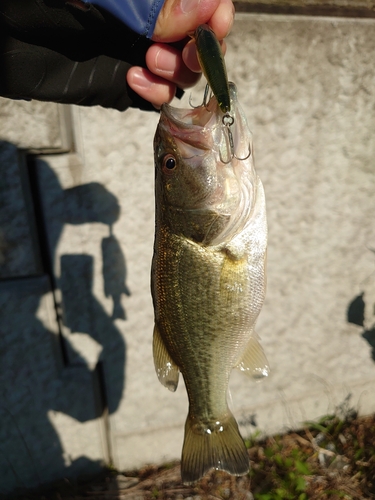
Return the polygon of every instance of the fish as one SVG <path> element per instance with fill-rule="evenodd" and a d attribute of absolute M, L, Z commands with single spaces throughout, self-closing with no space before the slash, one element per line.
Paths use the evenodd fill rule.
<path fill-rule="evenodd" d="M 230 151 L 220 105 L 214 95 L 207 104 L 193 109 L 178 109 L 166 103 L 162 105 L 154 140 L 155 182 L 155 235 L 151 277 L 151 287 L 154 309 L 153 353 L 155 368 L 159 381 L 171 391 L 177 390 L 180 371 L 184 379 L 189 402 L 181 460 L 181 474 L 183 483 L 192 485 L 212 469 L 223 470 L 233 475 L 245 475 L 249 470 L 249 457 L 236 421 L 227 403 L 228 384 L 231 371 L 235 367 L 255 379 L 261 379 L 269 375 L 269 365 L 254 328 L 265 297 L 266 277 L 267 224 L 263 185 L 254 168 L 252 153 L 243 161 L 232 155 L 230 162 L 223 162 Z M 231 106 L 234 119 L 232 135 L 238 156 L 245 156 L 249 148 L 253 152 L 251 133 L 238 100 L 236 84 L 229 83 Z"/>
<path fill-rule="evenodd" d="M 220 108 L 223 113 L 228 113 L 231 109 L 231 104 L 229 92 L 229 86 L 225 61 L 219 42 L 213 30 L 207 24 L 203 24 L 198 26 L 192 35 L 196 45 L 198 60 L 204 75 L 210 87 L 218 102 Z"/>

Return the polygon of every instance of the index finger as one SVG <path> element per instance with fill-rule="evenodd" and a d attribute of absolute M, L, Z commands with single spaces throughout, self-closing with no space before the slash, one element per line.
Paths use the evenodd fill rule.
<path fill-rule="evenodd" d="M 234 20 L 235 9 L 232 0 L 221 0 L 217 8 L 212 15 L 211 19 L 206 22 L 212 28 L 216 35 L 219 40 L 223 40 L 230 33 Z"/>

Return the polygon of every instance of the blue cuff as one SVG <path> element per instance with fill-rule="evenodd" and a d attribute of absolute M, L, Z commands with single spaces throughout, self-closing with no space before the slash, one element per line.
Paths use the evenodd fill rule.
<path fill-rule="evenodd" d="M 164 0 L 82 0 L 86 3 L 91 3 L 96 5 L 105 9 L 118 18 L 135 32 L 148 38 L 152 37 L 155 27 L 157 18 L 164 3 Z"/>

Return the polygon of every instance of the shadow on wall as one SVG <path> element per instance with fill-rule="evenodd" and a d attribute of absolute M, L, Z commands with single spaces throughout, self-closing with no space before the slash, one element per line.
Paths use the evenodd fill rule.
<path fill-rule="evenodd" d="M 363 327 L 363 330 L 361 334 L 364 339 L 368 342 L 372 349 L 371 354 L 371 358 L 375 363 L 375 322 L 369 326 L 366 320 L 365 312 L 367 307 L 372 308 L 372 316 L 375 316 L 375 303 L 373 304 L 365 301 L 366 297 L 365 291 L 361 293 L 355 297 L 350 303 L 347 310 L 347 322 Z"/>
<path fill-rule="evenodd" d="M 114 319 L 126 319 L 126 313 L 121 304 L 121 295 L 130 293 L 126 285 L 126 270 L 125 259 L 118 242 L 112 231 L 112 225 L 118 219 L 120 208 L 116 197 L 97 182 L 63 190 L 48 163 L 39 161 L 29 166 L 29 170 L 43 261 L 46 273 L 42 276 L 0 281 L 0 493 L 7 493 L 18 487 L 33 487 L 52 480 L 97 470 L 103 465 L 102 460 L 90 460 L 82 448 L 82 456 L 74 459 L 65 454 L 63 442 L 78 440 L 76 447 L 80 452 L 77 428 L 69 425 L 69 418 L 84 422 L 94 421 L 102 415 L 115 412 L 122 398 L 125 384 L 126 347 L 120 332 L 114 323 Z M 101 241 L 103 261 L 104 294 L 113 298 L 113 314 L 109 316 L 92 292 L 94 260 L 92 256 L 76 253 L 61 255 L 61 276 L 56 280 L 52 273 L 52 267 L 58 242 L 65 224 L 85 224 L 99 221 L 109 226 L 109 235 Z M 51 288 L 61 288 L 62 304 L 55 303 L 59 316 L 61 307 L 63 325 L 71 332 L 61 336 L 47 329 L 46 317 L 41 319 L 41 304 L 45 303 Z M 73 342 L 75 335 L 94 339 L 100 353 L 96 364 L 91 366 Z M 60 439 L 50 420 L 55 411 L 61 413 L 59 429 L 62 434 Z M 73 427 L 76 434 L 70 434 Z"/>
<path fill-rule="evenodd" d="M 109 236 L 102 239 L 101 245 L 103 265 L 102 269 L 104 281 L 104 293 L 106 297 L 112 297 L 113 303 L 112 319 L 126 319 L 126 315 L 121 303 L 121 294 L 130 296 L 130 292 L 126 285 L 126 268 L 125 259 L 118 241 L 112 233 L 112 226 L 119 216 L 120 209 L 117 198 L 98 183 L 87 184 L 64 190 L 65 223 L 76 225 L 91 222 L 100 222 L 109 226 Z M 86 263 L 78 273 L 74 273 L 76 261 L 79 269 L 82 266 L 78 263 L 82 260 L 79 255 L 74 259 L 69 255 L 70 262 L 62 255 L 61 260 L 61 279 L 63 284 L 70 275 L 73 289 L 77 288 L 76 295 L 78 290 L 85 296 L 85 290 L 92 288 L 93 266 L 89 264 L 87 259 L 83 259 Z M 66 288 L 62 286 L 65 296 L 63 301 L 66 314 L 70 316 L 76 308 L 73 301 L 69 300 Z M 84 283 L 77 283 L 73 274 L 82 275 Z M 67 324 L 74 331 L 87 331 L 74 328 Z M 75 317 L 77 318 L 82 314 L 78 312 Z"/>

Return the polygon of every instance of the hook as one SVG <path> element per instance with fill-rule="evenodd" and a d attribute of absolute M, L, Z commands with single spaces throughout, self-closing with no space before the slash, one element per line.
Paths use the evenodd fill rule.
<path fill-rule="evenodd" d="M 198 108 L 202 106 L 203 106 L 207 109 L 208 104 L 210 99 L 212 95 L 212 91 L 210 94 L 210 88 L 208 84 L 206 84 L 203 99 L 202 104 L 195 106 L 192 103 L 192 97 L 190 94 L 189 101 L 189 105 L 194 109 Z"/>
<path fill-rule="evenodd" d="M 226 164 L 228 163 L 234 158 L 241 161 L 245 160 L 249 158 L 251 154 L 251 148 L 249 143 L 249 148 L 247 156 L 243 158 L 238 157 L 235 153 L 234 148 L 234 143 L 233 136 L 232 132 L 230 128 L 233 124 L 234 122 L 234 118 L 228 113 L 227 113 L 222 117 L 222 122 L 226 130 L 229 142 L 230 149 L 231 155 L 229 160 L 228 161 L 224 161 L 221 156 L 221 154 L 220 153 L 220 158 L 223 163 Z"/>
<path fill-rule="evenodd" d="M 249 158 L 251 154 L 251 149 L 250 144 L 249 142 L 248 149 L 248 153 L 245 157 L 241 158 L 239 157 L 235 154 L 233 155 L 237 160 L 242 161 L 243 161 Z"/>
<path fill-rule="evenodd" d="M 230 152 L 229 159 L 225 160 L 222 155 L 220 150 L 220 159 L 222 163 L 227 164 L 234 158 L 240 161 L 245 160 L 249 158 L 251 154 L 251 148 L 249 142 L 248 153 L 245 157 L 241 158 L 235 154 L 235 149 L 233 135 L 230 127 L 234 124 L 234 117 L 227 112 L 222 116 L 222 123 L 226 130 L 228 142 L 227 143 L 229 146 Z M 208 104 L 210 99 L 212 95 L 212 90 L 210 93 L 210 88 L 208 84 L 206 84 L 202 104 L 198 106 L 192 105 L 191 94 L 189 98 L 189 105 L 195 109 L 199 107 L 203 106 L 207 109 Z"/>

